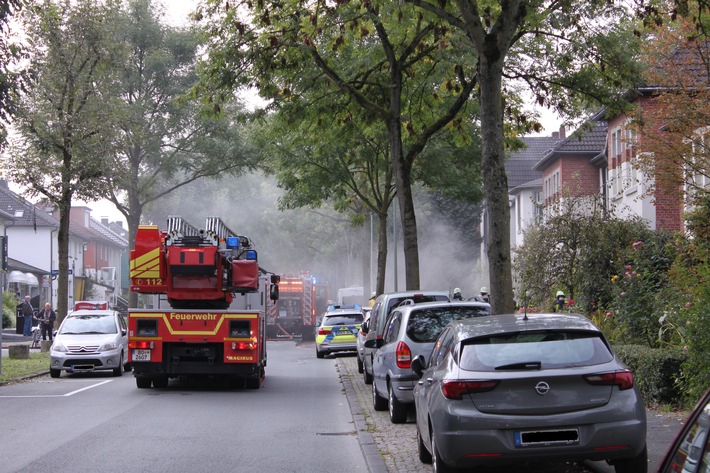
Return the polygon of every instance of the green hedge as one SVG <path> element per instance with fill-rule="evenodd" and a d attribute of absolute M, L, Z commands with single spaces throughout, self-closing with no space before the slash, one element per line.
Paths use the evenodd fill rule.
<path fill-rule="evenodd" d="M 644 399 L 647 404 L 667 404 L 675 406 L 681 405 L 684 397 L 681 387 L 682 375 L 681 367 L 687 357 L 682 350 L 675 348 L 668 349 L 664 348 L 652 348 L 636 345 L 619 345 L 613 347 L 617 355 L 633 371 L 635 381 Z"/>

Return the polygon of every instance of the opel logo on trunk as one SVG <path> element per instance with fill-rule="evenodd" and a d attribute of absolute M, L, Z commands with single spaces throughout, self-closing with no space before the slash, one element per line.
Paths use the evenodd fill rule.
<path fill-rule="evenodd" d="M 550 390 L 550 388 L 549 384 L 543 381 L 540 382 L 539 381 L 535 387 L 535 390 L 538 394 L 542 395 L 546 395 Z"/>

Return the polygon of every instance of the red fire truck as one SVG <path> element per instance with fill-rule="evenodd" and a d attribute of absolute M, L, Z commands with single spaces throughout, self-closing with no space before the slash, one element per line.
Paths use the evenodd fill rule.
<path fill-rule="evenodd" d="M 319 281 L 307 270 L 297 275 L 279 275 L 279 300 L 267 310 L 267 336 L 273 339 L 301 337 L 305 340 L 310 340 L 314 339 L 315 332 L 314 328 L 317 317 L 326 311 L 328 304 L 328 285 Z"/>
<path fill-rule="evenodd" d="M 130 259 L 131 290 L 135 292 L 164 295 L 169 305 L 168 309 L 129 309 L 128 316 L 129 359 L 139 388 L 166 387 L 170 378 L 201 376 L 228 377 L 243 380 L 247 388 L 258 389 L 264 377 L 266 364 L 265 317 L 263 310 L 230 310 L 230 305 L 236 296 L 259 292 L 260 272 L 256 253 L 250 240 L 229 230 L 218 217 L 208 217 L 204 228 L 199 230 L 178 217 L 168 217 L 167 229 L 160 230 L 154 225 L 139 226 Z M 273 300 L 278 299 L 278 276 L 272 276 L 269 297 Z"/>

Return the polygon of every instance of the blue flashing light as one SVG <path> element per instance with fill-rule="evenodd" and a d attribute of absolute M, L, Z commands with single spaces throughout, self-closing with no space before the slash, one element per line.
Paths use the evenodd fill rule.
<path fill-rule="evenodd" d="M 250 250 L 246 252 L 246 260 L 257 260 L 257 252 L 254 250 Z"/>
<path fill-rule="evenodd" d="M 239 237 L 233 237 L 235 236 L 231 237 L 227 237 L 225 240 L 226 247 L 230 249 L 238 249 L 239 247 Z"/>
<path fill-rule="evenodd" d="M 327 309 L 329 311 L 335 310 L 338 309 L 351 309 L 358 310 L 362 309 L 360 304 L 349 304 L 347 305 L 329 305 Z"/>

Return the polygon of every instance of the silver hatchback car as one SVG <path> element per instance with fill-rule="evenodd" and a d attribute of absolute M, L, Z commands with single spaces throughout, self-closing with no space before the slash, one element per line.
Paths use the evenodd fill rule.
<path fill-rule="evenodd" d="M 449 301 L 449 295 L 448 291 L 406 291 L 402 292 L 397 292 L 380 294 L 376 299 L 372 307 L 368 323 L 360 329 L 364 337 L 364 341 L 380 339 L 383 334 L 386 321 L 391 311 L 405 301 L 416 303 L 422 303 L 440 301 Z M 362 371 L 364 383 L 368 385 L 372 383 L 372 361 L 376 348 L 369 348 L 365 347 L 361 355 L 363 367 Z"/>
<path fill-rule="evenodd" d="M 435 471 L 448 471 L 454 468 L 473 468 L 484 465 L 494 466 L 530 460 L 605 460 L 614 466 L 617 473 L 647 472 L 646 419 L 644 404 L 631 372 L 615 356 L 601 331 L 584 316 L 571 314 L 542 314 L 520 315 L 507 314 L 456 321 L 449 324 L 440 335 L 427 363 L 422 356 L 412 360 L 412 369 L 421 377 L 414 391 L 419 458 L 423 463 L 435 463 Z"/>
<path fill-rule="evenodd" d="M 390 314 L 385 325 L 384 337 L 365 342 L 365 346 L 378 348 L 375 352 L 372 363 L 373 380 L 372 387 L 373 408 L 380 411 L 389 408 L 389 416 L 392 423 L 402 423 L 407 421 L 408 407 L 414 402 L 413 390 L 418 377 L 411 369 L 411 360 L 419 355 L 429 355 L 440 332 L 450 321 L 490 315 L 491 309 L 489 304 L 481 302 L 437 302 L 405 305 L 395 308 Z"/>
<path fill-rule="evenodd" d="M 127 326 L 124 318 L 116 310 L 76 310 L 66 316 L 59 328 L 50 351 L 50 376 L 54 378 L 60 377 L 61 371 L 74 372 L 81 372 L 105 370 L 111 370 L 115 376 L 120 376 L 126 371 L 130 371 L 130 364 L 126 362 L 127 358 L 126 350 L 127 344 Z"/>

